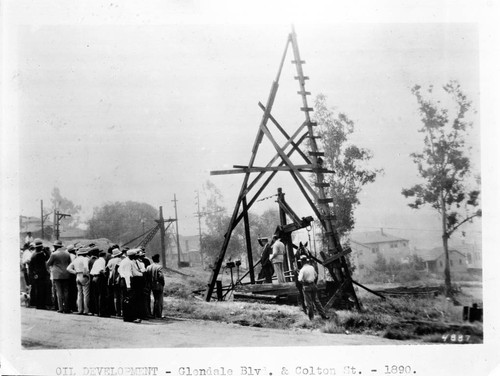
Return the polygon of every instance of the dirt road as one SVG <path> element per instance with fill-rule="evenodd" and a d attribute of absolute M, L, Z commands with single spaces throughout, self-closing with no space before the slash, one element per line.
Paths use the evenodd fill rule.
<path fill-rule="evenodd" d="M 204 321 L 169 319 L 150 321 L 144 321 L 140 324 L 128 323 L 116 318 L 103 318 L 70 314 L 60 314 L 54 311 L 39 310 L 32 308 L 21 308 L 22 344 L 25 348 L 39 349 L 44 348 L 63 348 L 67 349 L 84 348 L 156 348 L 160 347 L 171 348 L 210 347 L 269 346 L 297 346 L 360 345 L 408 344 L 408 342 L 395 341 L 373 336 L 349 334 L 327 334 L 316 331 L 304 330 L 292 330 L 288 331 L 272 329 L 244 327 L 238 325 Z M 84 339 L 75 342 L 74 338 Z"/>

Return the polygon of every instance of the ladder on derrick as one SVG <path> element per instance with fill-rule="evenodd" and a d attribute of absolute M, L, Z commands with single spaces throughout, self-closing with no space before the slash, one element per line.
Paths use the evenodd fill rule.
<path fill-rule="evenodd" d="M 305 83 L 310 78 L 304 75 L 303 66 L 304 62 L 300 56 L 295 30 L 292 27 L 292 31 L 288 36 L 276 78 L 272 85 L 266 106 L 259 102 L 259 107 L 264 111 L 257 135 L 255 139 L 250 160 L 247 166 L 234 165 L 235 170 L 212 171 L 211 175 L 217 175 L 241 173 L 245 175 L 223 244 L 212 273 L 206 295 L 206 301 L 211 301 L 218 275 L 221 269 L 232 232 L 242 219 L 244 223 L 248 258 L 248 265 L 253 266 L 248 217 L 248 211 L 253 204 L 275 175 L 281 171 L 289 172 L 292 178 L 311 207 L 322 226 L 327 252 L 322 252 L 323 264 L 329 271 L 337 286 L 336 292 L 326 306 L 331 306 L 337 298 L 354 305 L 359 311 L 360 305 L 353 287 L 350 269 L 345 257 L 351 251 L 342 249 L 334 223 L 335 219 L 330 205 L 334 200 L 326 195 L 329 185 L 325 180 L 325 174 L 335 173 L 323 167 L 324 152 L 319 150 L 317 142 L 318 137 L 313 130 L 317 125 L 311 118 L 310 114 L 314 109 L 308 105 L 308 97 L 311 93 L 306 90 Z M 305 120 L 292 135 L 288 134 L 275 118 L 271 114 L 272 107 L 278 90 L 280 77 L 288 51 L 290 45 L 293 56 L 292 64 L 296 66 L 296 74 L 295 78 L 299 84 L 299 93 L 302 103 L 300 109 L 304 114 Z M 270 141 L 277 153 L 266 166 L 258 167 L 254 165 L 259 146 L 265 137 Z M 270 121 L 286 139 L 285 144 L 279 145 L 268 127 Z M 289 158 L 296 152 L 301 156 L 305 164 L 297 165 Z M 309 182 L 309 178 L 302 174 L 309 173 L 314 174 L 314 189 Z M 253 267 L 250 267 L 250 283 L 255 283 Z M 306 139 L 309 147 L 307 153 L 300 147 Z M 258 186 L 260 180 L 268 173 L 267 179 Z M 250 180 L 251 173 L 258 173 L 254 179 Z M 254 190 L 258 190 L 252 197 L 250 193 Z"/>

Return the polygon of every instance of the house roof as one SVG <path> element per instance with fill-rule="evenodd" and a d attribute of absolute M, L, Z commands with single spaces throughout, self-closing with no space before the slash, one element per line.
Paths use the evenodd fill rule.
<path fill-rule="evenodd" d="M 455 249 L 460 252 L 464 254 L 466 254 L 472 252 L 472 253 L 477 252 L 481 252 L 482 250 L 481 244 L 459 244 L 451 246 L 452 249 Z"/>
<path fill-rule="evenodd" d="M 444 254 L 444 250 L 443 247 L 434 247 L 436 248 L 425 250 L 418 250 L 418 256 L 419 256 L 425 261 L 434 261 L 440 257 Z M 458 253 L 464 257 L 466 256 L 461 252 L 460 252 L 453 248 L 449 248 L 449 253 L 454 252 Z"/>
<path fill-rule="evenodd" d="M 20 232 L 23 233 L 30 232 L 34 233 L 40 231 L 41 229 L 41 222 L 40 218 L 36 217 L 21 216 L 19 217 L 20 221 Z M 47 218 L 44 222 L 44 227 L 51 227 L 52 225 L 52 221 L 51 221 Z"/>
<path fill-rule="evenodd" d="M 382 243 L 398 241 L 408 241 L 408 239 L 400 238 L 389 234 L 383 231 L 371 231 L 369 232 L 365 232 L 353 233 L 350 237 L 351 241 L 362 244 Z"/>

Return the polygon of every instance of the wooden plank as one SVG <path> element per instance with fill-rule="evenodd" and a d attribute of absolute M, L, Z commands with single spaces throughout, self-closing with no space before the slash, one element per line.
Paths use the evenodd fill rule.
<path fill-rule="evenodd" d="M 322 219 L 330 221 L 332 220 L 336 220 L 337 219 L 336 215 L 324 215 L 323 214 Z"/>
<path fill-rule="evenodd" d="M 325 156 L 325 152 L 317 151 L 308 151 L 309 155 L 316 156 L 324 157 Z"/>
<path fill-rule="evenodd" d="M 299 127 L 294 133 L 289 140 L 286 141 L 282 148 L 282 149 L 286 149 L 291 143 L 293 139 L 299 135 L 306 126 L 307 122 L 303 122 Z M 248 187 L 248 191 L 250 191 L 264 175 L 266 173 L 262 172 L 252 181 Z M 275 155 L 266 166 L 270 166 L 280 157 L 279 153 L 276 153 Z M 308 132 L 308 130 L 300 139 L 296 144 L 300 144 L 305 138 Z M 287 156 L 291 156 L 295 149 L 293 149 L 287 153 Z M 283 161 L 280 165 L 286 165 Z M 249 207 L 251 206 L 252 200 L 249 203 Z M 273 176 L 277 173 L 273 172 Z"/>
<path fill-rule="evenodd" d="M 323 261 L 323 265 L 325 265 L 325 266 L 346 255 L 352 252 L 353 251 L 349 248 L 347 249 L 330 257 Z"/>
<path fill-rule="evenodd" d="M 303 111 L 307 111 L 307 112 L 311 111 L 311 112 L 315 110 L 311 107 L 301 107 L 300 110 Z"/>
<path fill-rule="evenodd" d="M 236 299 L 240 299 L 257 300 L 271 301 L 275 302 L 278 300 L 278 296 L 274 295 L 253 294 L 239 292 L 235 292 L 233 296 L 235 300 Z"/>
<path fill-rule="evenodd" d="M 297 94 L 302 95 L 311 95 L 311 92 L 305 91 L 297 91 Z"/>
<path fill-rule="evenodd" d="M 357 282 L 355 280 L 351 280 L 351 282 L 362 288 L 371 293 L 382 298 L 382 299 L 386 300 L 386 297 L 381 294 L 378 293 Z"/>
<path fill-rule="evenodd" d="M 252 248 L 250 234 L 250 227 L 248 215 L 248 210 L 247 199 L 245 195 L 242 200 L 242 212 L 244 216 L 243 218 L 244 222 L 244 228 L 246 241 L 247 253 L 247 259 L 249 265 L 253 265 L 253 261 Z M 250 279 L 251 283 L 255 283 L 254 267 L 249 269 Z"/>
<path fill-rule="evenodd" d="M 214 176 L 221 175 L 254 173 L 258 173 L 278 171 L 283 171 L 287 172 L 292 170 L 292 168 L 285 166 L 258 167 L 247 167 L 238 165 L 234 165 L 236 169 L 230 170 L 221 170 L 211 171 L 210 175 Z M 298 165 L 297 169 L 302 172 L 315 172 L 313 165 Z"/>
<path fill-rule="evenodd" d="M 295 76 L 294 79 L 299 80 L 309 80 L 309 77 L 307 76 L 301 76 L 303 77 L 299 76 Z"/>
<path fill-rule="evenodd" d="M 292 62 L 291 60 L 292 64 L 296 64 L 298 63 L 303 64 L 307 63 L 303 60 L 298 61 L 296 60 L 292 60 Z"/>
<path fill-rule="evenodd" d="M 290 139 L 290 137 L 286 131 L 284 129 L 270 113 L 270 119 L 273 123 L 284 136 L 286 139 Z M 291 144 L 294 149 L 301 155 L 307 164 L 311 164 L 312 162 L 311 161 L 302 150 L 301 151 L 297 144 L 292 141 L 291 140 Z M 259 107 L 263 110 L 265 111 L 265 107 L 260 101 L 259 103 Z"/>
<path fill-rule="evenodd" d="M 335 173 L 335 171 L 333 170 L 331 170 L 323 168 L 313 168 L 313 171 L 317 173 Z"/>
<path fill-rule="evenodd" d="M 320 182 L 316 182 L 313 184 L 317 187 L 327 188 L 330 187 L 330 183 Z"/>
<path fill-rule="evenodd" d="M 320 198 L 319 197 L 318 202 L 321 204 L 333 203 L 333 198 Z"/>
<path fill-rule="evenodd" d="M 347 280 L 345 280 L 337 290 L 324 307 L 325 309 L 330 308 L 333 304 L 335 300 L 340 294 L 344 288 L 346 284 Z"/>
<path fill-rule="evenodd" d="M 291 172 L 301 181 L 305 188 L 307 188 L 314 199 L 317 200 L 318 198 L 317 193 L 312 188 L 309 184 L 307 180 L 303 177 L 294 165 L 292 161 L 288 158 L 283 149 L 281 149 L 265 124 L 261 124 L 261 129 L 271 142 L 285 164 L 293 170 Z"/>

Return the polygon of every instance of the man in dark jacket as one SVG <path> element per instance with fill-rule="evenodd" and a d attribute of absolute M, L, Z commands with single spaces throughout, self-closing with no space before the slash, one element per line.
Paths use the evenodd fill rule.
<path fill-rule="evenodd" d="M 261 256 L 261 270 L 258 276 L 258 279 L 263 279 L 267 283 L 272 283 L 272 278 L 274 270 L 272 263 L 269 259 L 272 249 L 271 245 L 268 242 L 268 238 L 259 238 L 258 241 L 263 248 Z"/>
<path fill-rule="evenodd" d="M 34 241 L 35 245 L 35 253 L 33 254 L 29 263 L 29 275 L 32 286 L 32 305 L 35 305 L 39 309 L 47 309 L 46 302 L 49 291 L 48 287 L 49 285 L 49 274 L 46 263 L 48 256 L 43 250 L 43 244 L 41 239 L 37 239 Z"/>

